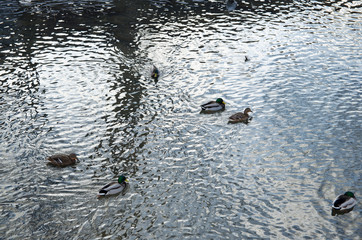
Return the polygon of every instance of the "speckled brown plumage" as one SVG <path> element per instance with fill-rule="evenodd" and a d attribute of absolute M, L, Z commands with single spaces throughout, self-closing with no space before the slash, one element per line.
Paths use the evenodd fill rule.
<path fill-rule="evenodd" d="M 250 117 L 249 117 L 248 113 L 251 112 L 252 112 L 250 108 L 246 108 L 244 111 L 244 113 L 240 112 L 236 113 L 229 117 L 229 123 L 233 123 L 242 122 L 246 123 L 248 122 Z"/>
<path fill-rule="evenodd" d="M 48 164 L 58 167 L 63 167 L 75 164 L 78 159 L 76 155 L 76 154 L 73 153 L 68 155 L 66 154 L 56 154 L 51 156 L 47 158 L 48 162 Z"/>

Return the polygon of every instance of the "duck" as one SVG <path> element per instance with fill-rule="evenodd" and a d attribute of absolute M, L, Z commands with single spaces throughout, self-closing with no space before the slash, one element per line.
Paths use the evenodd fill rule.
<path fill-rule="evenodd" d="M 230 12 L 236 9 L 237 5 L 237 2 L 234 0 L 227 0 L 226 3 L 226 9 Z"/>
<path fill-rule="evenodd" d="M 57 154 L 50 156 L 47 158 L 48 162 L 48 164 L 58 167 L 64 167 L 75 164 L 78 159 L 75 153 L 70 153 L 72 154 Z"/>
<path fill-rule="evenodd" d="M 128 180 L 125 176 L 121 175 L 118 179 L 118 182 L 112 182 L 106 185 L 99 190 L 98 197 L 99 198 L 103 196 L 107 196 L 119 194 L 121 192 L 127 187 L 129 181 Z"/>
<path fill-rule="evenodd" d="M 222 98 L 217 98 L 216 101 L 211 101 L 202 105 L 201 106 L 201 112 L 204 113 L 212 113 L 225 110 L 225 103 Z"/>
<path fill-rule="evenodd" d="M 338 195 L 332 204 L 332 216 L 338 215 L 342 215 L 351 211 L 352 211 L 357 202 L 356 198 L 353 192 L 348 191 L 348 192 L 345 193 L 341 195 Z"/>
<path fill-rule="evenodd" d="M 153 69 L 151 75 L 151 76 L 155 81 L 156 83 L 158 80 L 159 74 L 159 70 L 154 66 L 153 65 Z"/>
<path fill-rule="evenodd" d="M 229 117 L 229 123 L 234 123 L 241 122 L 248 123 L 249 120 L 251 120 L 251 118 L 248 114 L 249 112 L 253 112 L 252 111 L 250 108 L 246 108 L 244 111 L 244 113 L 240 112 L 236 113 Z"/>

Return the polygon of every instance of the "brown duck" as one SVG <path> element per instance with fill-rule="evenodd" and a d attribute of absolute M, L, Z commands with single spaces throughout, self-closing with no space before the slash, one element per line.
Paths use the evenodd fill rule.
<path fill-rule="evenodd" d="M 76 155 L 77 154 L 72 153 L 68 155 L 66 154 L 56 154 L 49 157 L 46 159 L 49 161 L 48 164 L 58 167 L 63 167 L 75 164 L 78 159 Z"/>
<path fill-rule="evenodd" d="M 247 114 L 250 112 L 252 112 L 250 108 L 246 108 L 244 111 L 244 113 L 240 112 L 236 113 L 229 117 L 229 123 L 234 123 L 241 122 L 248 123 L 249 119 L 250 121 L 250 116 Z"/>

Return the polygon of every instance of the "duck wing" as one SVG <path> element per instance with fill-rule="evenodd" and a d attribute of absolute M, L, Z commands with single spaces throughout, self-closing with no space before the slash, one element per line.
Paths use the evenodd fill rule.
<path fill-rule="evenodd" d="M 356 204 L 357 202 L 354 198 L 350 198 L 350 199 L 346 201 L 340 205 L 341 209 L 349 209 L 353 208 Z"/>
<path fill-rule="evenodd" d="M 214 101 L 210 101 L 212 102 L 209 102 L 205 104 L 201 105 L 202 111 L 208 111 L 213 112 L 223 110 L 225 109 L 225 105 L 223 104 L 218 103 Z"/>
<path fill-rule="evenodd" d="M 343 195 L 339 195 L 334 201 L 332 206 L 333 208 L 338 210 L 341 209 L 348 209 L 352 208 L 356 205 L 357 201 L 353 198 L 349 196 Z"/>
<path fill-rule="evenodd" d="M 237 112 L 239 113 L 236 113 L 229 117 L 229 119 L 234 120 L 240 120 L 246 118 L 247 118 L 247 116 L 241 112 Z"/>
<path fill-rule="evenodd" d="M 214 101 L 211 101 L 207 103 L 201 105 L 202 108 L 212 107 L 215 106 L 213 107 L 218 106 L 220 105 Z"/>
<path fill-rule="evenodd" d="M 111 195 L 116 194 L 120 192 L 124 189 L 126 185 L 125 184 L 121 184 L 114 182 L 112 182 L 103 187 L 99 192 L 99 196 Z"/>
<path fill-rule="evenodd" d="M 62 154 L 58 154 L 48 157 L 48 159 L 49 163 L 55 166 L 62 167 L 69 165 L 73 163 L 71 159 L 68 155 Z"/>

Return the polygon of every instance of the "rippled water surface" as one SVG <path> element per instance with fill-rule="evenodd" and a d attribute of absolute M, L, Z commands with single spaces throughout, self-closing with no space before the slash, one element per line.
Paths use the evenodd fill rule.
<path fill-rule="evenodd" d="M 240 239 L 253 238 L 276 239 L 360 239 L 362 235 L 361 204 L 348 214 L 332 217 L 330 205 L 336 196 L 348 190 L 355 192 L 357 199 L 362 199 L 361 171 L 362 99 L 362 4 L 358 1 L 229 1 L 119 1 L 5 0 L 0 3 L 0 208 L 0 239 Z M 95 197 L 100 187 L 123 174 L 130 179 L 130 188 L 123 194 L 99 200 Z M 45 165 L 46 156 L 61 152 L 76 152 L 80 158 L 77 165 L 60 169 Z M 200 104 L 222 97 L 226 103 L 226 111 L 214 114 L 199 114 Z M 253 120 L 248 124 L 228 124 L 228 116 L 247 107 L 253 109 Z M 154 64 L 158 67 L 161 75 L 157 83 L 149 77 Z"/>

